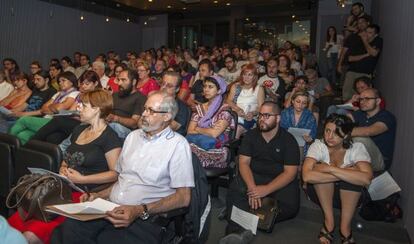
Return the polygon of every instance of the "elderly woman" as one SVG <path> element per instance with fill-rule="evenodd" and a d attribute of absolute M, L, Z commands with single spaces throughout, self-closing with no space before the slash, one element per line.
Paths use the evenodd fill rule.
<path fill-rule="evenodd" d="M 370 163 L 371 159 L 363 144 L 358 142 L 352 143 L 351 135 L 354 125 L 352 121 L 347 117 L 342 115 L 333 114 L 327 118 L 325 123 L 323 140 L 317 140 L 310 146 L 303 166 L 302 173 L 304 184 L 310 184 L 308 188 L 308 193 L 312 200 L 318 201 L 324 215 L 324 223 L 318 236 L 320 243 L 328 244 L 332 243 L 334 238 L 333 234 L 335 226 L 333 206 L 341 206 L 340 234 L 343 244 L 356 243 L 352 235 L 351 224 L 353 216 L 361 195 L 362 188 L 369 185 L 373 176 Z"/>
<path fill-rule="evenodd" d="M 309 100 L 309 94 L 304 91 L 298 91 L 294 93 L 291 101 L 292 105 L 281 112 L 281 119 L 280 126 L 285 129 L 294 128 L 308 129 L 310 130 L 309 134 L 303 136 L 303 140 L 305 141 L 305 145 L 298 145 L 304 148 L 303 149 L 304 155 L 306 155 L 307 149 L 309 144 L 316 138 L 317 130 L 317 123 L 315 118 L 312 113 L 308 108 Z"/>
<path fill-rule="evenodd" d="M 79 93 L 76 88 L 77 88 L 77 81 L 76 77 L 73 73 L 69 72 L 65 72 L 58 75 L 58 79 L 60 88 L 60 91 L 54 95 L 51 99 L 44 104 L 41 109 L 41 113 L 45 115 L 45 117 L 39 118 L 40 117 L 25 116 L 16 121 L 15 125 L 10 129 L 9 133 L 18 137 L 24 145 L 41 127 L 42 127 L 48 123 L 51 119 L 51 115 L 57 113 L 62 110 L 66 110 L 70 109 L 75 102 L 78 97 Z"/>
<path fill-rule="evenodd" d="M 243 67 L 240 77 L 238 82 L 233 85 L 230 89 L 229 94 L 227 98 L 227 102 L 231 107 L 233 111 L 237 112 L 238 116 L 238 126 L 236 138 L 238 138 L 244 133 L 249 130 L 253 128 L 256 123 L 256 119 L 258 112 L 258 110 L 264 101 L 265 94 L 262 86 L 258 84 L 258 75 L 256 66 L 249 64 L 244 66 Z"/>
<path fill-rule="evenodd" d="M 222 97 L 226 90 L 226 83 L 223 78 L 217 76 L 205 77 L 203 84 L 204 84 L 203 93 L 207 101 L 196 106 L 196 112 L 193 113 L 188 129 L 187 135 L 187 139 L 190 143 L 192 151 L 198 156 L 204 167 L 209 168 L 215 167 L 222 168 L 226 167 L 228 151 L 224 146 L 229 140 L 229 131 L 235 128 L 235 123 L 229 111 L 230 107 L 223 104 L 223 97 Z"/>
<path fill-rule="evenodd" d="M 80 97 L 81 102 L 78 107 L 82 124 L 74 128 L 71 139 L 71 144 L 64 155 L 59 172 L 60 174 L 65 176 L 80 187 L 87 191 L 92 191 L 96 188 L 104 184 L 111 183 L 117 180 L 118 175 L 115 170 L 115 166 L 121 150 L 121 143 L 116 134 L 107 124 L 105 119 L 111 111 L 113 106 L 112 96 L 107 91 L 99 90 L 82 93 Z M 54 229 L 64 221 L 64 217 L 61 216 L 47 223 L 33 219 L 23 222 L 18 213 L 16 213 L 9 218 L 10 225 L 23 233 L 29 243 L 49 243 L 51 234 Z M 80 193 L 75 192 L 72 196 L 74 202 L 79 202 Z"/>

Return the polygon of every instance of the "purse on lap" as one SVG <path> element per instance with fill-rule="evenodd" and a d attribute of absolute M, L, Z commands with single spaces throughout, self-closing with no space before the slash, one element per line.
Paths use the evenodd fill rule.
<path fill-rule="evenodd" d="M 274 199 L 269 197 L 266 197 L 262 199 L 262 207 L 255 210 L 250 210 L 251 213 L 254 214 L 259 217 L 258 226 L 257 228 L 268 233 L 272 233 L 276 220 L 276 218 L 280 212 L 280 209 L 278 205 L 278 201 Z"/>
<path fill-rule="evenodd" d="M 72 193 L 71 189 L 67 184 L 57 177 L 50 174 L 29 174 L 21 177 L 16 186 L 12 189 L 7 197 L 6 204 L 8 208 L 17 208 L 19 214 L 23 221 L 31 219 L 35 219 L 46 222 L 53 220 L 57 215 L 49 213 L 44 210 L 46 206 L 51 205 L 70 203 L 73 201 L 71 197 Z M 11 204 L 13 198 L 17 202 Z"/>

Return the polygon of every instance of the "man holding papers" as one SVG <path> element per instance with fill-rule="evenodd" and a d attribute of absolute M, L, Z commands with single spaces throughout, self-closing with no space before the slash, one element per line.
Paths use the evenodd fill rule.
<path fill-rule="evenodd" d="M 298 170 L 299 160 L 299 148 L 297 143 L 293 136 L 284 129 L 279 127 L 280 117 L 280 108 L 276 103 L 268 101 L 263 103 L 258 114 L 258 127 L 248 132 L 245 136 L 240 147 L 239 166 L 240 177 L 238 175 L 230 185 L 227 197 L 228 224 L 226 231 L 227 236 L 223 238 L 223 243 L 233 243 L 228 241 L 239 239 L 235 233 L 241 234 L 242 237 L 247 236 L 243 227 L 230 218 L 233 205 L 243 210 L 257 209 L 262 206 L 263 198 L 268 197 L 275 199 L 278 203 L 280 211 L 275 220 L 277 222 L 283 221 L 295 217 L 299 209 L 299 188 L 296 175 Z"/>
<path fill-rule="evenodd" d="M 64 222 L 62 226 L 53 233 L 52 243 L 135 243 L 157 243 L 161 241 L 162 228 L 156 224 L 151 222 L 151 215 L 187 206 L 190 202 L 191 194 L 190 188 L 195 186 L 190 147 L 185 138 L 171 130 L 169 124 L 176 114 L 178 109 L 174 98 L 162 92 L 156 92 L 149 96 L 145 104 L 142 116 L 142 128 L 131 132 L 126 139 L 115 170 L 119 173 L 118 180 L 114 185 L 98 193 L 84 194 L 80 200 L 92 200 L 98 198 L 108 199 L 112 202 L 121 205 L 108 212 L 106 218 L 84 222 L 68 219 Z"/>

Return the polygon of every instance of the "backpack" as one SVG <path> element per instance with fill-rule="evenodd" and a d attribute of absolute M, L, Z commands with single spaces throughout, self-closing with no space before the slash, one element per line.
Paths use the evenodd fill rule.
<path fill-rule="evenodd" d="M 363 202 L 359 212 L 359 215 L 364 219 L 368 221 L 377 221 L 394 222 L 398 219 L 401 219 L 403 214 L 402 210 L 398 204 L 398 200 L 400 197 L 400 193 L 394 193 L 386 198 L 381 200 L 374 201 L 369 198 Z M 366 195 L 369 196 L 368 191 Z"/>

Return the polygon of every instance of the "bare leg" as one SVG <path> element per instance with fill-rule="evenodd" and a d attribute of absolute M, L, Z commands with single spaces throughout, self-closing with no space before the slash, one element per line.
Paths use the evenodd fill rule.
<path fill-rule="evenodd" d="M 355 212 L 361 193 L 359 192 L 344 190 L 340 190 L 341 208 L 341 213 L 340 230 L 343 236 L 348 237 L 351 233 L 351 222 Z"/>
<path fill-rule="evenodd" d="M 326 230 L 326 231 L 331 232 L 334 228 L 335 224 L 334 219 L 333 206 L 334 184 L 335 183 L 325 183 L 321 184 L 315 184 L 313 185 L 314 187 L 324 215 L 324 224 L 327 229 Z M 321 243 L 328 244 L 331 242 L 324 237 L 320 238 Z"/>
<path fill-rule="evenodd" d="M 27 231 L 23 233 L 23 235 L 27 240 L 29 244 L 43 244 L 43 243 L 33 232 Z"/>

